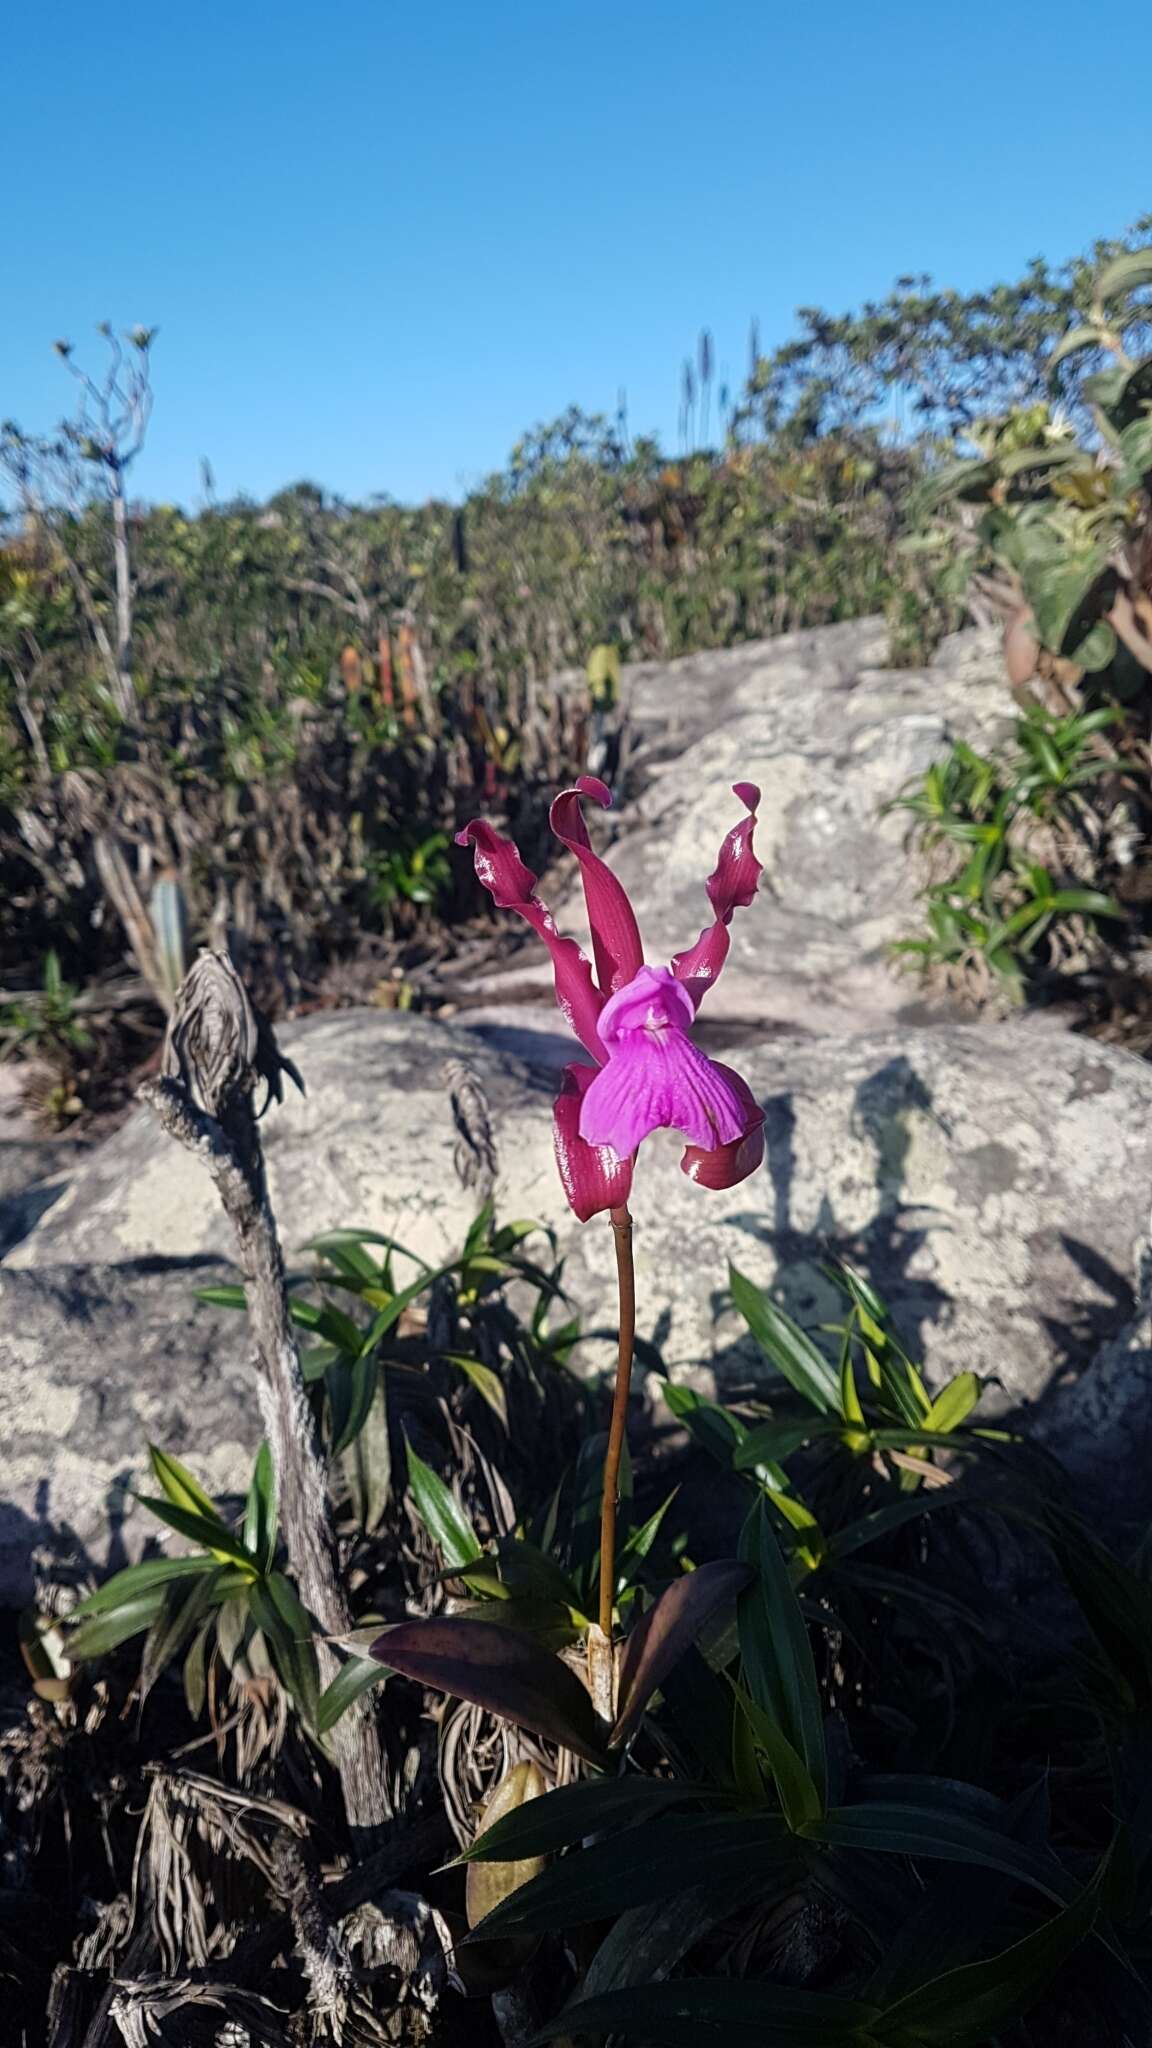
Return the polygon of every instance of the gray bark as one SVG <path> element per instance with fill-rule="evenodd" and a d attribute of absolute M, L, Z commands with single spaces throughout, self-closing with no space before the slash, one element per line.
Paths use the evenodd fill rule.
<path fill-rule="evenodd" d="M 276 1476 L 280 1517 L 290 1567 L 300 1595 L 324 1638 L 346 1636 L 354 1624 L 341 1584 L 323 1449 L 308 1401 L 293 1324 L 290 1320 L 282 1254 L 270 1199 L 252 1094 L 259 1073 L 278 1096 L 280 1063 L 269 1029 L 259 1024 L 232 964 L 220 955 L 202 953 L 178 993 L 166 1050 L 164 1077 L 139 1091 L 169 1135 L 201 1158 L 211 1174 L 236 1237 L 239 1262 L 247 1284 L 248 1313 L 260 1371 L 260 1404 Z M 343 1793 L 348 1824 L 359 1851 L 372 1850 L 391 1811 L 384 1754 L 371 1700 L 356 1701 L 334 1726 L 329 1738 Z M 322 1685 L 330 1683 L 340 1665 L 331 1643 L 319 1639 L 316 1646 Z"/>

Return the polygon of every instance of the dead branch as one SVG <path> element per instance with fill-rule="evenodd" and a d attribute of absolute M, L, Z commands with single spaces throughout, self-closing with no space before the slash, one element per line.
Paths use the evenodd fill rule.
<path fill-rule="evenodd" d="M 165 1051 L 164 1076 L 139 1091 L 168 1135 L 198 1157 L 210 1172 L 236 1237 L 239 1262 L 247 1284 L 248 1313 L 258 1361 L 260 1404 L 275 1469 L 280 1511 L 290 1568 L 321 1638 L 346 1636 L 354 1624 L 340 1582 L 324 1455 L 307 1394 L 288 1304 L 283 1262 L 252 1099 L 258 1077 L 276 1090 L 281 1066 L 270 1029 L 259 1024 L 241 980 L 225 954 L 202 952 L 178 992 Z M 330 1740 L 343 1792 L 348 1823 L 359 1850 L 371 1849 L 391 1811 L 384 1756 L 372 1707 L 366 1698 L 354 1704 L 333 1727 Z M 329 1684 L 339 1665 L 330 1643 L 316 1642 L 322 1684 Z"/>

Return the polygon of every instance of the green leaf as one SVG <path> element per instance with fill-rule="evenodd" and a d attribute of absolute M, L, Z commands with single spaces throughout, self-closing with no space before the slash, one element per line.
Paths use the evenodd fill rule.
<path fill-rule="evenodd" d="M 437 1269 L 428 1269 L 414 1282 L 394 1295 L 389 1304 L 377 1315 L 364 1340 L 364 1350 L 373 1349 L 389 1333 L 409 1306 L 436 1280 L 453 1272 L 458 1262 L 450 1262 Z"/>
<path fill-rule="evenodd" d="M 553 1602 L 564 1608 L 579 1611 L 579 1592 L 573 1581 L 553 1558 L 533 1544 L 516 1537 L 504 1537 L 498 1540 L 497 1549 L 501 1577 L 505 1585 L 517 1595 L 524 1595 L 544 1603 Z"/>
<path fill-rule="evenodd" d="M 326 1255 L 330 1249 L 371 1244 L 401 1255 L 428 1271 L 427 1261 L 390 1235 L 358 1226 L 349 1226 L 329 1231 L 305 1242 L 300 1251 Z"/>
<path fill-rule="evenodd" d="M 996 1956 L 947 1971 L 886 2009 L 876 2029 L 881 2038 L 910 2039 L 928 2048 L 957 2048 L 984 2043 L 1001 2025 L 1022 2015 L 1069 1956 L 1092 1930 L 1099 1912 L 1099 1874 L 1093 1884 L 1044 1924 Z"/>
<path fill-rule="evenodd" d="M 920 1516 L 967 1503 L 971 1496 L 960 1481 L 932 1491 L 921 1489 L 908 1498 L 870 1512 L 837 1532 L 828 1542 L 829 1561 L 837 1561 L 874 1542 Z"/>
<path fill-rule="evenodd" d="M 213 1511 L 213 1519 L 180 1508 L 168 1501 L 139 1494 L 138 1500 L 162 1521 L 191 1541 L 208 1550 L 215 1561 L 232 1563 L 252 1574 L 256 1569 L 255 1562 L 242 1543 Z"/>
<path fill-rule="evenodd" d="M 410 1489 L 417 1511 L 448 1565 L 460 1567 L 474 1563 L 484 1556 L 484 1550 L 462 1509 L 445 1483 L 418 1457 L 409 1443 L 406 1450 Z"/>
<path fill-rule="evenodd" d="M 1078 1517 L 1049 1503 L 1042 1519 L 1058 1563 L 1088 1625 L 1114 1670 L 1120 1674 L 1142 1703 L 1152 1702 L 1152 1588 L 1143 1576 L 1122 1564 L 1090 1531 Z"/>
<path fill-rule="evenodd" d="M 388 1416 L 387 1392 L 384 1383 L 385 1367 L 379 1366 L 373 1400 L 365 1423 L 343 1456 L 342 1467 L 350 1498 L 359 1524 L 367 1532 L 375 1531 L 382 1519 L 390 1497 L 392 1472 L 392 1447 Z"/>
<path fill-rule="evenodd" d="M 763 1751 L 777 1788 L 782 1810 L 790 1828 L 796 1833 L 807 1823 L 817 1820 L 824 1810 L 820 1791 L 797 1752 L 772 1715 L 764 1711 L 743 1687 L 733 1685 L 737 1706 L 747 1721 L 754 1743 Z"/>
<path fill-rule="evenodd" d="M 220 1582 L 232 1576 L 218 1567 L 212 1574 L 202 1574 L 186 1583 L 172 1582 L 168 1588 L 164 1607 L 149 1631 L 142 1654 L 139 1681 L 139 1700 L 142 1705 L 165 1668 L 183 1648 L 199 1627 L 209 1609 L 219 1604 L 222 1596 Z"/>
<path fill-rule="evenodd" d="M 705 1785 L 632 1776 L 617 1778 L 599 1778 L 558 1788 L 530 1812 L 520 1810 L 485 1828 L 462 1854 L 459 1861 L 518 1859 L 552 1854 L 582 1841 L 588 1835 L 606 1835 L 610 1830 L 631 1828 L 679 1805 L 716 1801 L 716 1793 Z"/>
<path fill-rule="evenodd" d="M 826 1763 L 822 1704 L 807 1627 L 785 1561 L 761 1499 L 748 1518 L 741 1539 L 741 1557 L 756 1570 L 756 1582 L 741 1595 L 738 1604 L 739 1640 L 745 1676 L 754 1701 L 772 1718 L 805 1767 L 823 1804 L 826 1791 Z"/>
<path fill-rule="evenodd" d="M 797 1882 L 802 1868 L 793 1836 L 774 1816 L 681 1816 L 672 1814 L 632 1827 L 625 1836 L 626 1855 L 618 1835 L 571 1853 L 501 1905 L 476 1931 L 485 1938 L 565 1929 L 678 1893 L 689 1884 L 709 1883 L 760 1870 L 765 1882 L 765 1904 L 770 1896 L 773 1879 L 782 1890 Z"/>
<path fill-rule="evenodd" d="M 668 1510 L 676 1496 L 677 1488 L 670 1493 L 645 1523 L 630 1532 L 620 1552 L 619 1561 L 618 1584 L 623 1585 L 631 1583 L 636 1576 L 642 1563 L 650 1554 Z"/>
<path fill-rule="evenodd" d="M 343 1663 L 334 1678 L 321 1694 L 317 1704 L 315 1724 L 317 1734 L 325 1735 L 356 1700 L 368 1691 L 385 1682 L 391 1674 L 388 1668 L 375 1660 L 351 1656 Z"/>
<path fill-rule="evenodd" d="M 191 1577 L 211 1572 L 217 1567 L 210 1556 L 199 1555 L 194 1557 L 164 1557 L 150 1559 L 122 1570 L 77 1604 L 68 1617 L 70 1623 L 80 1621 L 120 1606 L 129 1600 L 182 1577 Z"/>
<path fill-rule="evenodd" d="M 296 1325 L 319 1335 L 341 1352 L 359 1354 L 365 1335 L 353 1320 L 330 1304 L 317 1304 L 300 1298 L 294 1294 L 289 1296 L 289 1316 Z M 205 1287 L 195 1291 L 195 1298 L 203 1303 L 235 1310 L 247 1310 L 247 1296 L 243 1285 L 228 1284 Z M 415 1291 L 420 1292 L 421 1281 Z"/>
<path fill-rule="evenodd" d="M 865 1804 L 830 1809 L 823 1819 L 804 1826 L 804 1838 L 833 1847 L 982 1865 L 1016 1878 L 1061 1905 L 1075 1894 L 1075 1887 L 1055 1857 L 1035 1850 L 952 1806 L 873 1799 Z"/>
<path fill-rule="evenodd" d="M 698 1977 L 631 1986 L 572 2002 L 528 2039 L 526 2048 L 557 2039 L 602 2039 L 610 2035 L 660 2048 L 792 2048 L 844 2048 L 873 2038 L 869 2030 L 878 2019 L 876 2008 L 834 1994 L 787 1989 L 763 1979 L 749 1981 L 727 1976 L 711 1979 Z"/>
<path fill-rule="evenodd" d="M 709 1401 L 689 1387 L 666 1381 L 661 1389 L 662 1397 L 673 1415 L 684 1424 L 695 1441 L 726 1470 L 731 1468 L 737 1450 L 744 1440 L 747 1433 L 742 1422 L 719 1404 Z"/>
<path fill-rule="evenodd" d="M 765 1292 L 744 1276 L 733 1264 L 729 1269 L 729 1283 L 732 1300 L 765 1355 L 787 1381 L 821 1413 L 840 1414 L 840 1385 L 838 1372 L 805 1332 L 768 1298 Z"/>
<path fill-rule="evenodd" d="M 176 1507 L 196 1514 L 226 1529 L 214 1502 L 190 1471 L 173 1456 L 150 1443 L 148 1447 L 150 1460 L 154 1474 L 167 1500 Z"/>
<path fill-rule="evenodd" d="M 71 1660 L 83 1660 L 103 1655 L 134 1635 L 146 1632 L 163 1612 L 166 1596 L 166 1586 L 158 1584 L 147 1590 L 137 1592 L 117 1606 L 105 1609 L 68 1632 L 67 1653 Z"/>
<path fill-rule="evenodd" d="M 981 1383 L 974 1372 L 966 1371 L 955 1376 L 934 1399 L 924 1420 L 925 1428 L 936 1434 L 946 1434 L 961 1425 L 977 1406 L 981 1392 Z"/>
<path fill-rule="evenodd" d="M 717 1924 L 745 1906 L 756 1904 L 763 1889 L 763 1878 L 755 1871 L 751 1877 L 738 1873 L 723 1884 L 714 1881 L 709 1887 L 690 1887 L 674 1897 L 624 1911 L 600 1945 L 585 1974 L 579 1994 L 582 2000 L 632 1985 L 649 1985 L 667 1976 L 680 1958 Z"/>
<path fill-rule="evenodd" d="M 443 1353 L 445 1360 L 468 1378 L 482 1398 L 493 1411 L 506 1429 L 508 1424 L 507 1399 L 505 1387 L 498 1373 L 492 1368 L 469 1356 L 455 1353 Z"/>
<path fill-rule="evenodd" d="M 265 1441 L 257 1454 L 247 1499 L 244 1530 L 244 1545 L 264 1572 L 270 1569 L 274 1558 L 277 1534 L 275 1480 L 270 1447 Z"/>
<path fill-rule="evenodd" d="M 293 1699 L 305 1722 L 311 1729 L 316 1727 L 320 1696 L 319 1679 L 312 1621 L 289 1580 L 280 1572 L 271 1572 L 265 1578 L 254 1580 L 248 1590 L 248 1603 L 252 1616 L 263 1635 L 281 1681 Z"/>
<path fill-rule="evenodd" d="M 236 1284 L 221 1284 L 204 1287 L 194 1290 L 193 1298 L 201 1303 L 238 1310 L 245 1310 L 247 1306 L 247 1297 L 243 1286 Z"/>
<path fill-rule="evenodd" d="M 843 1423 L 838 1415 L 811 1415 L 792 1421 L 767 1421 L 750 1429 L 735 1451 L 731 1461 L 737 1471 L 754 1470 L 764 1465 L 779 1463 L 810 1442 L 843 1436 Z"/>
<path fill-rule="evenodd" d="M 1067 536 L 1021 554 L 1017 564 L 1027 597 L 1032 606 L 1040 639 L 1053 653 L 1073 657 L 1106 606 L 1106 575 L 1109 565 L 1108 548 L 1084 536 Z"/>
<path fill-rule="evenodd" d="M 330 1303 L 316 1304 L 291 1295 L 289 1302 L 289 1311 L 292 1321 L 300 1327 L 314 1333 L 351 1359 L 357 1358 L 363 1349 L 367 1350 L 363 1331 L 350 1317 Z"/>
<path fill-rule="evenodd" d="M 185 1658 L 182 1675 L 185 1699 L 190 1716 L 195 1722 L 203 1713 L 207 1692 L 207 1649 L 208 1639 L 214 1625 L 215 1616 L 208 1614 L 194 1635 Z"/>
<path fill-rule="evenodd" d="M 363 1351 L 351 1357 L 343 1357 L 326 1373 L 332 1431 L 332 1456 L 339 1457 L 356 1441 L 368 1420 L 378 1388 L 380 1367 L 374 1351 Z"/>
<path fill-rule="evenodd" d="M 840 1373 L 840 1406 L 845 1422 L 855 1429 L 862 1430 L 867 1426 L 855 1382 L 851 1344 L 847 1340 L 844 1345 Z"/>
<path fill-rule="evenodd" d="M 924 517 L 952 498 L 958 498 L 965 501 L 982 500 L 997 479 L 997 465 L 992 461 L 981 458 L 966 458 L 947 464 L 933 474 L 916 494 L 916 509 Z"/>

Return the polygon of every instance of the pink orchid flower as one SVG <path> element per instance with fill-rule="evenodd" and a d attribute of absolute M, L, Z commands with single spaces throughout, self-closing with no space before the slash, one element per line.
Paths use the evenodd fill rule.
<path fill-rule="evenodd" d="M 743 782 L 733 788 L 749 816 L 728 832 L 706 889 L 715 918 L 690 949 L 673 957 L 669 966 L 646 967 L 635 914 L 623 887 L 591 846 L 580 802 L 583 796 L 606 808 L 612 795 L 600 780 L 586 775 L 556 797 L 550 810 L 551 829 L 580 862 L 596 971 L 575 940 L 561 935 L 515 845 L 480 818 L 457 833 L 457 844 L 474 846 L 475 871 L 498 907 L 516 911 L 544 941 L 552 958 L 557 1005 L 596 1066 L 574 1063 L 565 1068 L 554 1114 L 554 1138 L 559 1171 L 568 1201 L 580 1220 L 627 1204 L 636 1152 L 644 1137 L 668 1126 L 688 1138 L 681 1169 L 710 1189 L 732 1188 L 753 1172 L 763 1157 L 763 1112 L 740 1075 L 702 1053 L 689 1036 L 702 997 L 716 979 L 727 956 L 732 913 L 753 901 L 761 869 L 752 848 L 759 789 Z"/>

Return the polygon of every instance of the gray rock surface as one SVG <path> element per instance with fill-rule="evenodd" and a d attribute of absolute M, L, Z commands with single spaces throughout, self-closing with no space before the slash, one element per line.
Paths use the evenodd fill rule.
<path fill-rule="evenodd" d="M 26 1235 L 55 1200 L 82 1156 L 83 1148 L 55 1139 L 40 1139 L 30 1136 L 16 1138 L 0 1135 L 0 1255 Z"/>
<path fill-rule="evenodd" d="M 920 1003 L 916 984 L 892 972 L 888 943 L 917 926 L 917 877 L 905 850 L 907 819 L 882 807 L 960 736 L 979 746 L 993 742 L 1011 726 L 1011 708 L 997 648 L 990 636 L 970 632 L 948 640 L 928 670 L 884 670 L 885 635 L 880 621 L 866 621 L 625 671 L 624 692 L 649 786 L 614 828 L 592 824 L 599 844 L 612 839 L 612 866 L 631 894 L 652 964 L 689 945 L 710 916 L 704 887 L 725 831 L 741 815 L 728 790 L 733 782 L 752 779 L 763 789 L 756 845 L 765 870 L 757 903 L 734 918 L 730 956 L 708 1006 L 711 1018 L 837 1034 L 871 1028 Z M 486 987 L 495 1004 L 509 985 L 548 985 L 548 967 L 528 948 Z M 584 931 L 579 885 L 560 883 L 545 889 L 563 930 Z"/>
<path fill-rule="evenodd" d="M 1132 1318 L 1152 1167 L 1152 1066 L 1083 1040 L 1021 1026 L 895 1027 L 849 1039 L 783 1036 L 733 1054 L 767 1108 L 768 1164 L 752 1181 L 721 1195 L 700 1190 L 680 1173 L 678 1142 L 662 1133 L 645 1145 L 634 1200 L 640 1327 L 676 1373 L 731 1393 L 757 1379 L 758 1361 L 724 1295 L 730 1258 L 805 1320 L 825 1320 L 836 1300 L 820 1268 L 829 1256 L 845 1256 L 881 1288 L 934 1376 L 967 1366 L 1000 1379 L 992 1406 L 1030 1405 L 1053 1428 L 1104 1341 L 1121 1342 Z M 6 1448 L 0 1527 L 0 1593 L 23 1590 L 31 1544 L 62 1527 L 102 1559 L 107 1553 L 106 1501 L 136 1474 L 147 1435 L 190 1457 L 214 1489 L 240 1488 L 260 1431 L 241 1318 L 193 1303 L 193 1289 L 218 1273 L 230 1247 L 207 1175 L 140 1111 L 78 1173 L 69 1191 L 0 1268 L 0 1437 Z M 466 1057 L 488 1092 L 500 1141 L 505 1210 L 555 1225 L 568 1260 L 566 1278 L 590 1328 L 613 1321 L 612 1235 L 601 1218 L 581 1228 L 565 1209 L 551 1156 L 549 1067 L 558 1049 L 550 1026 L 533 1049 L 530 1012 L 520 1023 L 522 1060 L 460 1027 L 371 1010 L 311 1017 L 282 1034 L 309 1087 L 269 1114 L 265 1129 L 271 1186 L 289 1259 L 315 1231 L 347 1222 L 388 1230 L 428 1258 L 457 1247 L 475 1206 L 452 1172 L 454 1137 L 442 1075 L 446 1057 Z M 1128 1377 L 1118 1372 L 1095 1426 L 1114 1441 L 1131 1426 Z M 136 1510 L 113 1532 L 117 1553 L 133 1551 L 147 1526 Z M 590 1371 L 607 1364 L 609 1348 L 593 1341 L 581 1360 Z"/>
<path fill-rule="evenodd" d="M 35 1553 L 67 1570 L 75 1563 L 115 1568 L 135 1557 L 158 1526 L 125 1490 L 146 1485 L 149 1440 L 188 1458 L 214 1495 L 241 1492 L 260 1433 L 254 1382 L 241 1327 L 226 1329 L 222 1313 L 196 1312 L 193 1288 L 236 1277 L 223 1260 L 187 1258 L 171 1261 L 143 1258 L 103 1264 L 47 1265 L 38 1270 L 0 1272 L 0 1601 L 23 1602 L 32 1594 Z"/>

